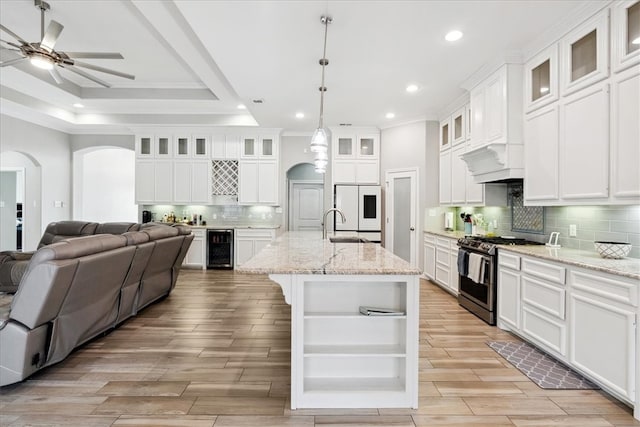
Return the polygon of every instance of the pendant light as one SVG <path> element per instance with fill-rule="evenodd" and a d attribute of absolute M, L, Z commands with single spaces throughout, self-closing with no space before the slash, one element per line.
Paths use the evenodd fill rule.
<path fill-rule="evenodd" d="M 328 26 L 332 21 L 332 18 L 328 16 L 321 16 L 321 23 L 325 26 L 323 52 L 323 57 L 318 61 L 322 68 L 320 92 L 320 110 L 318 126 L 312 137 L 310 145 L 310 150 L 316 154 L 314 162 L 316 172 L 325 174 L 328 161 L 327 150 L 328 152 L 328 145 L 327 136 L 323 126 L 324 98 L 324 94 L 327 90 L 324 84 L 325 78 L 325 67 L 329 63 L 326 57 L 326 50 Z"/>

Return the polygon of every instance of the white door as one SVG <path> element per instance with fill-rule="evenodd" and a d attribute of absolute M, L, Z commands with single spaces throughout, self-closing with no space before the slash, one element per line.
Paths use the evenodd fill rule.
<path fill-rule="evenodd" d="M 17 250 L 17 217 L 16 210 L 17 188 L 17 172 L 13 171 L 0 171 L 0 250 Z"/>
<path fill-rule="evenodd" d="M 289 203 L 290 209 L 290 216 L 289 229 L 292 231 L 315 230 L 322 230 L 323 200 L 323 183 L 291 182 L 290 197 Z"/>
<path fill-rule="evenodd" d="M 417 178 L 418 174 L 417 169 L 406 169 L 404 170 L 391 170 L 386 172 L 386 193 L 385 208 L 386 212 L 385 231 L 385 244 L 386 248 L 407 261 L 413 266 L 417 266 L 416 240 L 417 226 L 417 207 L 418 189 Z"/>

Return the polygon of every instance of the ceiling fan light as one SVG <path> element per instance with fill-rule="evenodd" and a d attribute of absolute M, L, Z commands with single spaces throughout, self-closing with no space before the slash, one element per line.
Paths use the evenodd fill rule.
<path fill-rule="evenodd" d="M 37 56 L 31 56 L 30 60 L 31 64 L 41 69 L 46 70 L 52 70 L 54 65 L 52 61 L 45 57 L 35 55 Z"/>
<path fill-rule="evenodd" d="M 311 152 L 325 152 L 328 150 L 328 146 L 327 137 L 325 131 L 321 128 L 317 128 L 314 133 L 311 140 L 310 147 Z"/>

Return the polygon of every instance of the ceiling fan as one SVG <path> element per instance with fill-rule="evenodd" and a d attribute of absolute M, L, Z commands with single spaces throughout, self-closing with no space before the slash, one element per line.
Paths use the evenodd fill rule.
<path fill-rule="evenodd" d="M 22 56 L 17 58 L 11 59 L 0 63 L 0 67 L 13 65 L 23 61 L 28 58 L 32 65 L 47 70 L 56 83 L 62 84 L 64 80 L 56 68 L 60 67 L 86 78 L 105 87 L 110 87 L 110 84 L 86 72 L 79 67 L 110 74 L 133 80 L 136 76 L 75 60 L 79 58 L 106 59 L 124 59 L 120 53 L 110 52 L 65 52 L 53 50 L 55 45 L 64 27 L 58 22 L 51 20 L 45 32 L 45 12 L 50 9 L 50 5 L 42 0 L 34 0 L 34 5 L 41 10 L 41 41 L 29 43 L 12 31 L 0 24 L 0 29 L 14 38 L 19 44 L 0 39 L 2 43 L 10 47 L 2 47 L 2 50 L 20 52 Z"/>

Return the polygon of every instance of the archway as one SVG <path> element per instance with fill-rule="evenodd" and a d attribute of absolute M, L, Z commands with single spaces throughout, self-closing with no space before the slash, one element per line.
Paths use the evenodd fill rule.
<path fill-rule="evenodd" d="M 313 165 L 308 163 L 301 163 L 293 166 L 287 171 L 288 193 L 288 208 L 287 229 L 291 231 L 316 230 L 322 230 L 322 221 L 324 197 L 324 184 L 315 171 Z"/>

